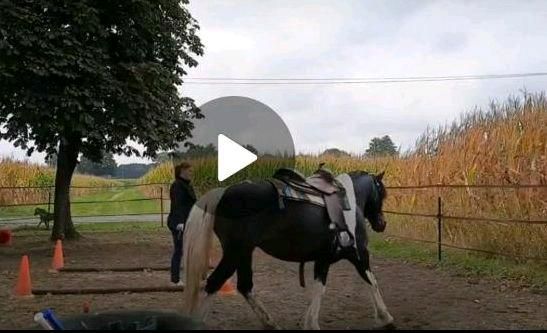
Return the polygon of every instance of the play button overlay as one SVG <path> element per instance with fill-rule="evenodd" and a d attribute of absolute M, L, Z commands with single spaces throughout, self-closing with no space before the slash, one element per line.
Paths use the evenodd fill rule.
<path fill-rule="evenodd" d="M 257 156 L 234 141 L 222 134 L 218 134 L 218 171 L 217 173 L 218 181 L 223 181 L 237 172 L 241 170 L 257 160 Z"/>
<path fill-rule="evenodd" d="M 192 182 L 198 198 L 213 188 L 224 187 L 246 182 L 261 182 L 271 178 L 278 168 L 295 168 L 295 149 L 291 134 L 282 118 L 284 114 L 289 115 L 296 110 L 281 110 L 275 111 L 266 104 L 251 98 L 239 96 L 226 96 L 211 100 L 199 106 L 203 118 L 192 120 L 193 126 L 190 137 L 184 142 L 179 142 L 172 162 L 188 161 L 193 165 Z"/>

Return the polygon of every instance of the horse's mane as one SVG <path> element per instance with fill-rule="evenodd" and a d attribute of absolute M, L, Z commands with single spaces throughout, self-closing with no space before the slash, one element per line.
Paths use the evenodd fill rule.
<path fill-rule="evenodd" d="M 368 175 L 370 174 L 366 171 L 360 170 L 356 170 L 354 171 L 348 172 L 349 175 L 352 176 L 350 175 L 357 176 L 361 176 Z"/>
<path fill-rule="evenodd" d="M 359 177 L 369 175 L 374 178 L 375 178 L 374 175 L 369 173 L 369 172 L 361 170 L 357 170 L 349 172 L 348 171 L 348 175 L 356 177 Z M 380 180 L 381 185 L 379 189 L 378 188 L 379 192 L 381 198 L 384 199 L 387 197 L 387 192 L 385 188 L 385 185 Z"/>

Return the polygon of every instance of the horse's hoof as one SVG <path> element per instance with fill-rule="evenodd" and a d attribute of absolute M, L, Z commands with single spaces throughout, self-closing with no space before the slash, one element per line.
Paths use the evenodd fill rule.
<path fill-rule="evenodd" d="M 283 328 L 276 324 L 264 324 L 264 330 L 282 330 Z"/>
<path fill-rule="evenodd" d="M 385 325 L 384 329 L 387 330 L 395 330 L 397 329 L 395 324 L 394 323 L 390 323 L 386 325 Z"/>
<path fill-rule="evenodd" d="M 393 323 L 389 323 L 385 325 L 375 329 L 373 330 L 396 330 L 396 325 L 392 322 Z"/>

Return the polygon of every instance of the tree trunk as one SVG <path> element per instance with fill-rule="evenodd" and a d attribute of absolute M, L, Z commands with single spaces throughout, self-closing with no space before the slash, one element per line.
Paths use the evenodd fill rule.
<path fill-rule="evenodd" d="M 51 238 L 52 240 L 65 239 L 76 239 L 80 236 L 75 229 L 71 218 L 70 201 L 70 186 L 73 173 L 77 164 L 77 159 L 79 151 L 79 139 L 69 141 L 63 137 L 60 142 L 58 155 L 55 182 L 54 218 L 54 223 Z"/>

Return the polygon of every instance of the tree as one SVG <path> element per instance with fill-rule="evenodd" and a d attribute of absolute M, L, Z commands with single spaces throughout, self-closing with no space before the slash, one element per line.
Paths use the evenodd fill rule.
<path fill-rule="evenodd" d="M 99 176 L 104 176 L 108 175 L 111 176 L 115 176 L 117 168 L 117 165 L 113 157 L 113 154 L 109 152 L 103 154 L 103 159 L 99 162 L 95 162 L 87 157 L 83 156 L 76 169 L 76 171 L 81 173 Z"/>
<path fill-rule="evenodd" d="M 180 96 L 179 90 L 186 67 L 198 66 L 193 57 L 203 55 L 203 46 L 197 34 L 198 24 L 185 7 L 188 1 L 148 0 L 120 1 L 66 1 L 43 0 L 39 1 L 1 1 L 0 6 L 0 125 L 6 125 L 0 135 L 0 139 L 5 139 L 26 150 L 30 157 L 35 150 L 52 155 L 57 148 L 58 157 L 55 184 L 54 224 L 51 239 L 78 238 L 70 214 L 69 190 L 73 173 L 80 154 L 98 163 L 104 152 L 141 156 L 140 152 L 127 142 L 128 138 L 146 147 L 142 156 L 154 156 L 158 150 L 168 150 L 189 137 L 193 128 L 192 119 L 204 117 L 191 98 Z"/>
<path fill-rule="evenodd" d="M 45 157 L 45 161 L 46 165 L 47 165 L 51 168 L 56 168 L 57 162 L 57 154 L 55 153 L 52 154 Z"/>
<path fill-rule="evenodd" d="M 376 137 L 371 140 L 369 144 L 369 148 L 366 151 L 366 155 L 372 157 L 397 155 L 397 149 L 389 136 L 386 135 L 382 137 Z"/>
<path fill-rule="evenodd" d="M 174 152 L 170 151 L 172 152 L 161 152 L 156 155 L 153 160 L 154 162 L 155 163 L 160 164 L 166 162 L 171 161 L 171 156 L 173 156 Z"/>
<path fill-rule="evenodd" d="M 174 156 L 179 159 L 187 159 L 207 157 L 216 156 L 218 151 L 214 145 L 210 143 L 206 146 L 197 144 L 193 144 L 189 142 L 185 145 L 189 148 L 184 152 L 176 152 Z"/>
<path fill-rule="evenodd" d="M 260 154 L 259 153 L 257 149 L 252 145 L 251 144 L 247 144 L 243 147 L 246 149 L 256 155 Z"/>
<path fill-rule="evenodd" d="M 128 164 L 119 165 L 116 171 L 116 177 L 121 178 L 139 178 L 146 174 L 149 170 L 155 166 L 155 164 L 132 163 Z"/>
<path fill-rule="evenodd" d="M 350 154 L 343 150 L 336 148 L 330 148 L 328 149 L 327 149 L 320 155 L 324 156 L 328 155 L 336 157 L 347 157 L 351 156 Z"/>

